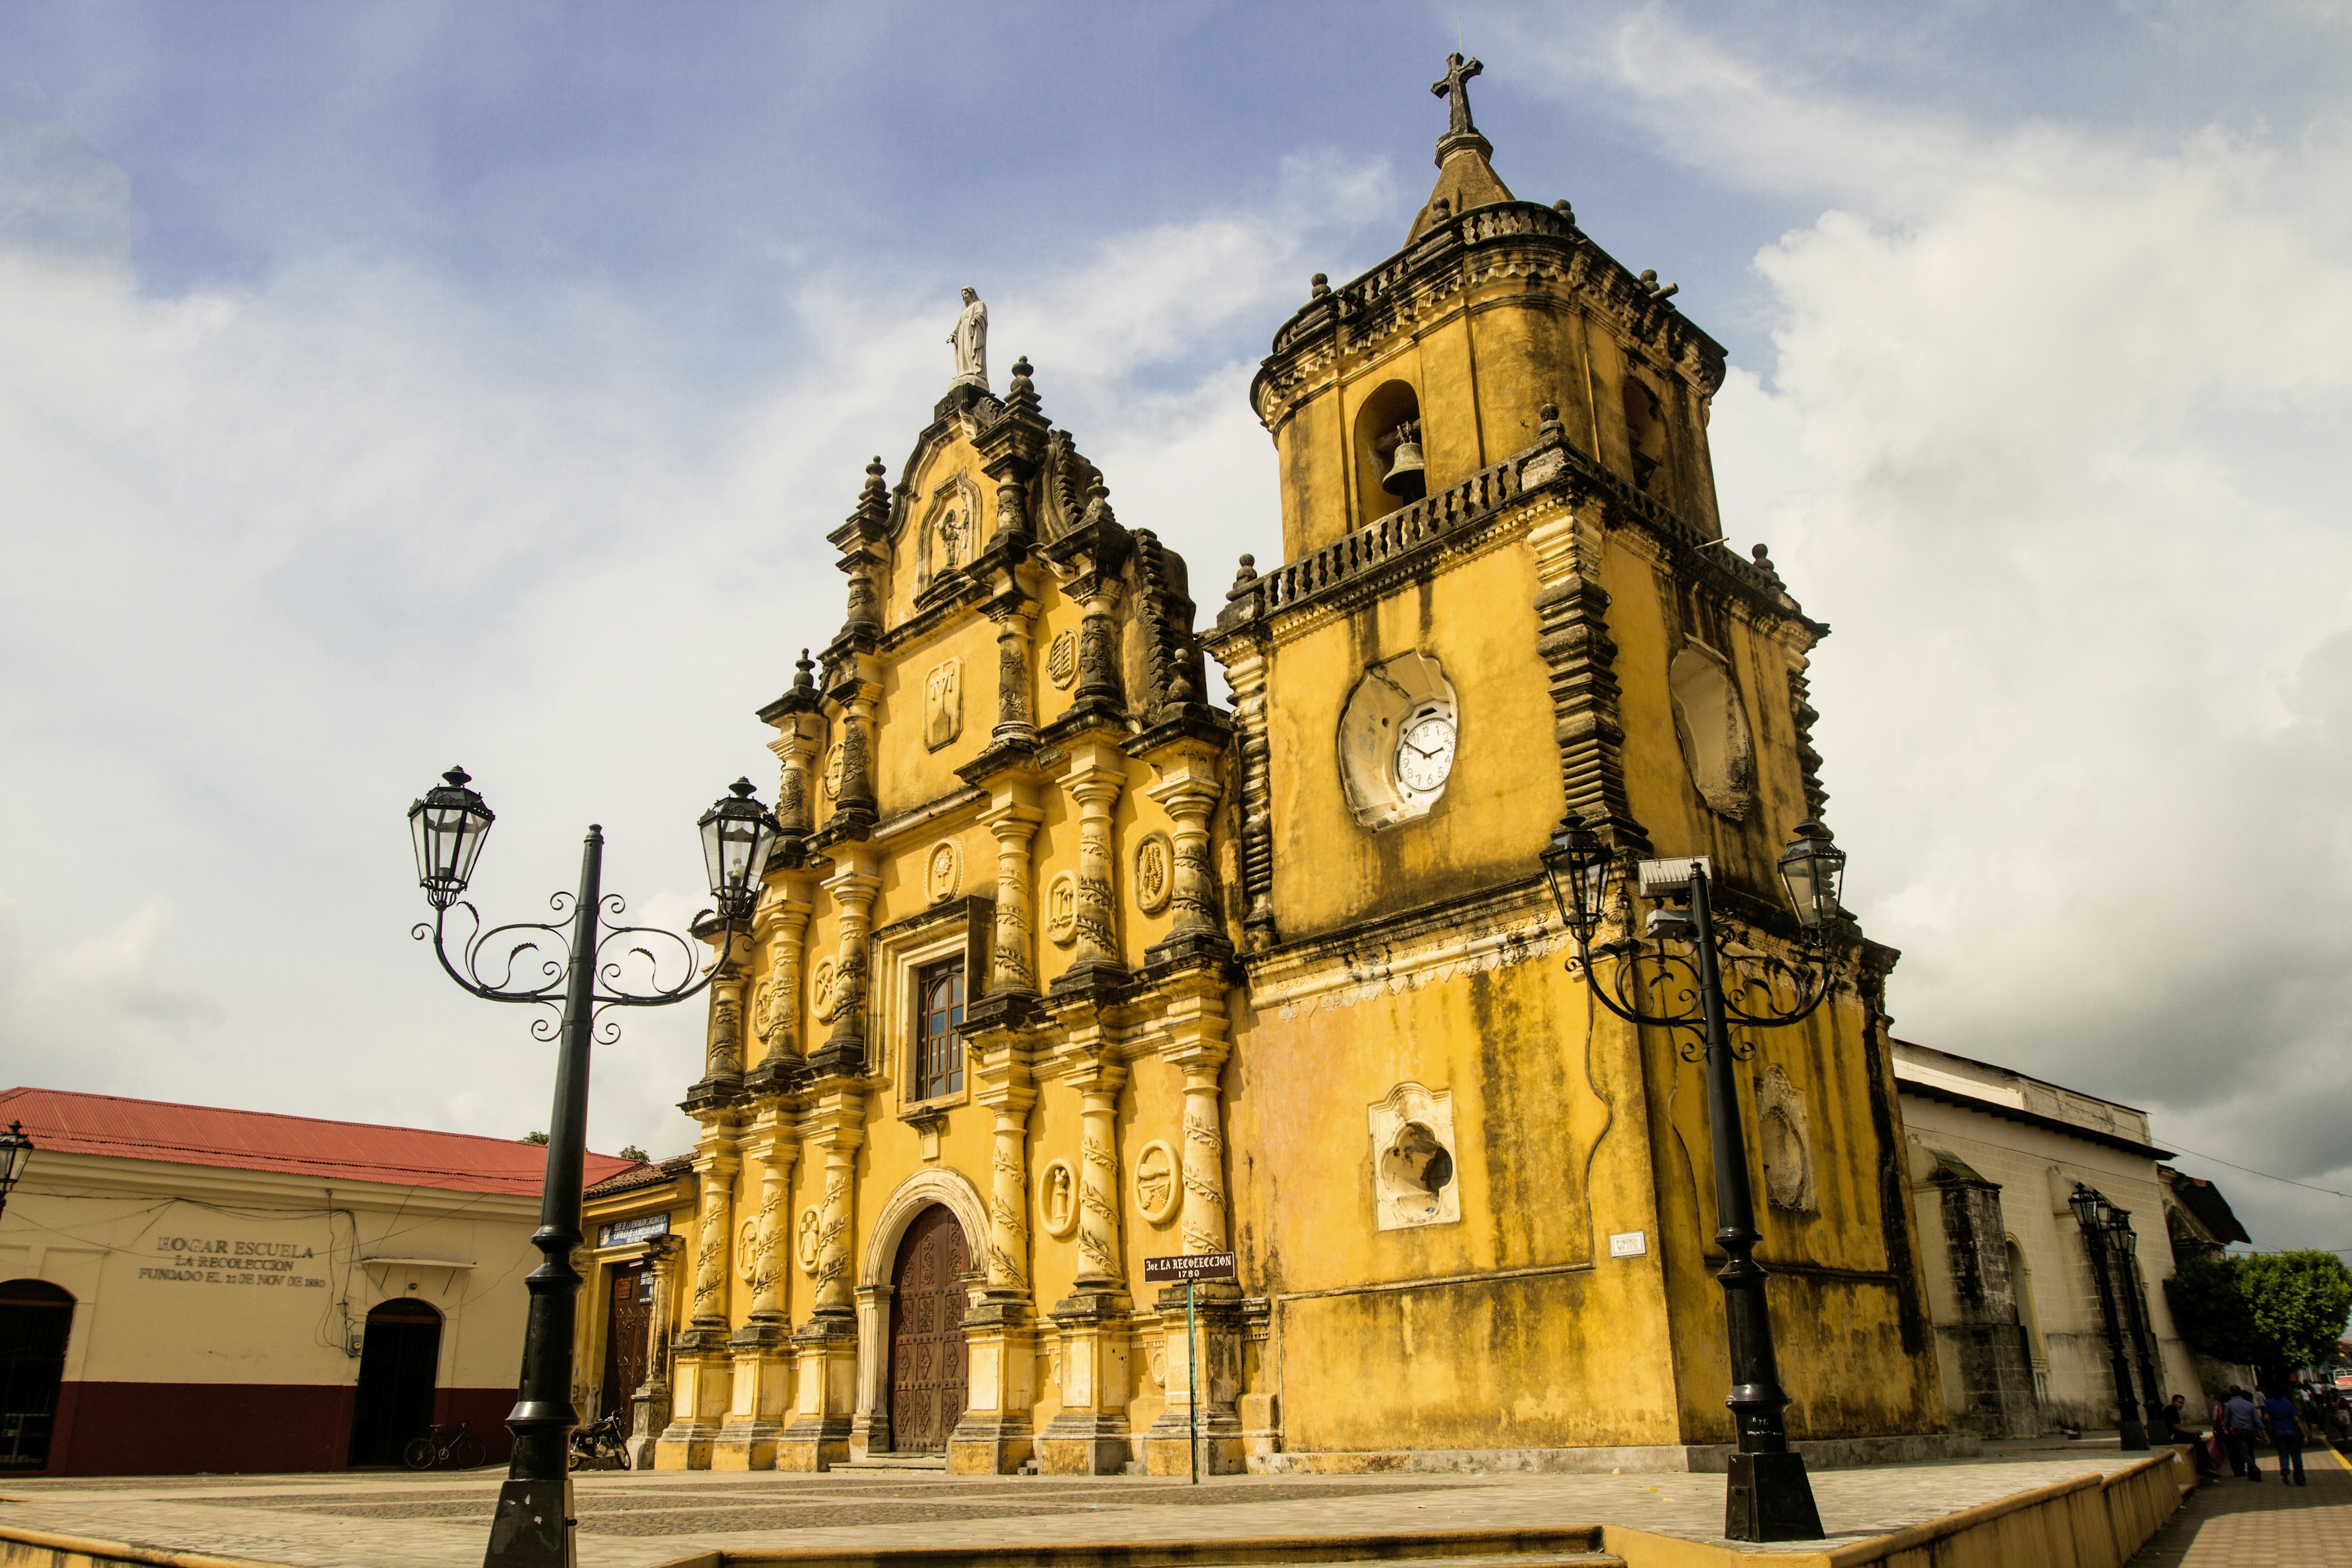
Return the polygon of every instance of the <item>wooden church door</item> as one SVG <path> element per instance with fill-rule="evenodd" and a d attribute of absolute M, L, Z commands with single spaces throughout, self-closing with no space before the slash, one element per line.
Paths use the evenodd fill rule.
<path fill-rule="evenodd" d="M 964 1410 L 967 1392 L 967 1347 L 961 1327 L 967 1298 L 962 1276 L 971 1265 L 967 1240 L 950 1210 L 934 1205 L 914 1218 L 899 1245 L 893 1279 L 890 1371 L 890 1433 L 894 1451 L 945 1453 L 948 1438 Z"/>

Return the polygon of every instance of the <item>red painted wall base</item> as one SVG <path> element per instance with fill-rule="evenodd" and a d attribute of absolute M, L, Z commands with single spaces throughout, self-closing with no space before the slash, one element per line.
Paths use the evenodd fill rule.
<path fill-rule="evenodd" d="M 250 1384 L 70 1382 L 62 1384 L 47 1469 L 48 1475 L 113 1475 L 311 1471 L 346 1468 L 355 1394 L 353 1385 Z M 511 1388 L 437 1390 L 434 1420 L 447 1426 L 465 1420 L 484 1440 L 491 1463 L 503 1465 L 510 1455 L 512 1438 L 502 1421 L 516 1401 Z"/>

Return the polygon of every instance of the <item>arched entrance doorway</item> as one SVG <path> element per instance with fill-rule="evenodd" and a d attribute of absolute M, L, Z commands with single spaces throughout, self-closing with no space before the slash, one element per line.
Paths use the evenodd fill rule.
<path fill-rule="evenodd" d="M 39 1280 L 17 1279 L 0 1284 L 0 1471 L 37 1470 L 47 1465 L 75 1300 L 67 1290 Z"/>
<path fill-rule="evenodd" d="M 964 1411 L 967 1394 L 967 1350 L 961 1325 L 967 1297 L 962 1277 L 971 1265 L 966 1236 L 948 1206 L 933 1204 L 912 1219 L 900 1241 L 892 1279 L 889 1405 L 891 1447 L 896 1452 L 945 1453 L 949 1436 Z"/>
<path fill-rule="evenodd" d="M 439 1312 L 425 1302 L 401 1297 L 382 1302 L 369 1312 L 366 1322 L 348 1463 L 353 1467 L 400 1464 L 404 1448 L 412 1438 L 426 1435 L 432 1424 L 442 1318 Z"/>

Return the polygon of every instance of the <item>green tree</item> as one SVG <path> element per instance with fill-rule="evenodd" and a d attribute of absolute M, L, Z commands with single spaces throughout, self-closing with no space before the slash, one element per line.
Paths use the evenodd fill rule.
<path fill-rule="evenodd" d="M 619 1157 L 643 1163 L 648 1161 L 649 1157 L 644 1150 L 633 1144 L 622 1146 L 618 1152 Z"/>
<path fill-rule="evenodd" d="M 2221 1360 L 2268 1368 L 2332 1362 L 2352 1310 L 2352 1270 L 2332 1253 L 2307 1249 L 2240 1257 L 2212 1256 L 2186 1259 L 2164 1287 L 2177 1326 L 2190 1348 Z"/>
<path fill-rule="evenodd" d="M 2311 1249 L 2254 1255 L 2239 1260 L 2238 1285 L 2252 1318 L 2257 1341 L 2271 1350 L 2267 1362 L 2288 1365 L 2333 1363 L 2352 1310 L 2352 1269 L 2333 1253 Z"/>
<path fill-rule="evenodd" d="M 549 1134 L 542 1131 L 535 1131 L 525 1135 L 520 1141 L 526 1144 L 545 1145 L 550 1142 Z"/>
<path fill-rule="evenodd" d="M 2248 1364 L 2266 1359 L 2263 1346 L 2258 1342 L 2254 1320 L 2241 1288 L 2242 1258 L 2221 1255 L 2193 1256 L 2181 1261 L 2176 1273 L 2163 1283 L 2176 1327 L 2192 1350 L 2224 1362 Z"/>

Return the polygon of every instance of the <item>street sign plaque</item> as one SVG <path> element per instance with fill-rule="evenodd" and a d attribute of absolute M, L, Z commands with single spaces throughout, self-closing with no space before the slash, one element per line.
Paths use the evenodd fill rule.
<path fill-rule="evenodd" d="M 1231 1281 L 1236 1279 L 1236 1260 L 1234 1253 L 1226 1252 L 1150 1257 L 1144 1258 L 1144 1279 L 1146 1283 L 1170 1283 L 1202 1281 Z"/>

